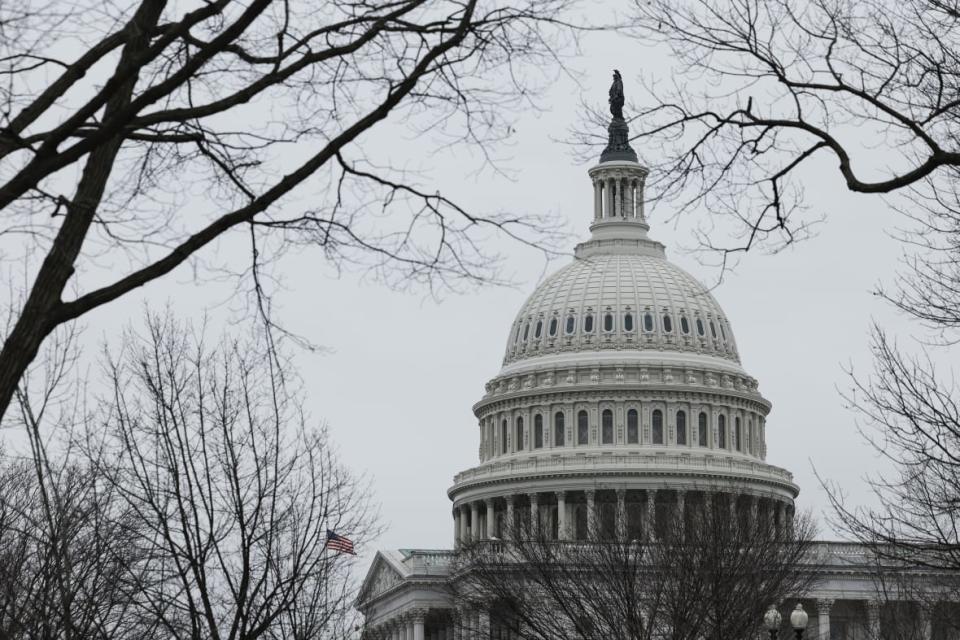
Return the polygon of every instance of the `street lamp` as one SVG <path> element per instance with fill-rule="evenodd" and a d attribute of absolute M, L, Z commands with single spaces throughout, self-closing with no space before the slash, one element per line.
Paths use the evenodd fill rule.
<path fill-rule="evenodd" d="M 796 640 L 802 640 L 803 633 L 808 623 L 808 615 L 804 610 L 802 604 L 798 602 L 790 616 L 790 622 L 795 632 Z"/>
<path fill-rule="evenodd" d="M 763 619 L 764 626 L 769 631 L 770 640 L 776 640 L 778 632 L 782 622 L 782 617 L 774 604 L 771 604 L 765 613 Z"/>

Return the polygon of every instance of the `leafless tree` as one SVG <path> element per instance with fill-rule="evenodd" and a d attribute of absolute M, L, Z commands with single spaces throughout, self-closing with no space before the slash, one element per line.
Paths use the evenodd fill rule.
<path fill-rule="evenodd" d="M 767 605 L 806 594 L 814 579 L 809 551 L 815 527 L 808 515 L 797 516 L 791 531 L 778 531 L 770 518 L 753 523 L 746 518 L 732 517 L 726 503 L 691 508 L 682 522 L 678 517 L 660 526 L 655 541 L 629 540 L 594 527 L 582 541 L 551 540 L 545 531 L 531 531 L 527 522 L 519 521 L 506 531 L 503 540 L 483 541 L 465 546 L 458 555 L 458 572 L 453 583 L 455 595 L 460 606 L 488 610 L 495 637 L 516 637 L 525 640 L 648 640 L 661 637 L 677 640 L 744 638 L 756 632 Z"/>
<path fill-rule="evenodd" d="M 0 568 L 0 623 L 8 638 L 347 638 L 353 626 L 353 557 L 325 549 L 328 528 L 361 545 L 379 531 L 365 482 L 342 467 L 323 429 L 309 428 L 292 371 L 281 378 L 274 367 L 285 360 L 265 353 L 273 347 L 261 340 L 225 340 L 209 345 L 201 332 L 166 315 L 148 315 L 141 334 L 127 332 L 122 349 L 105 359 L 107 390 L 74 428 L 57 429 L 38 453 L 6 466 L 0 480 L 0 554 L 11 561 Z"/>
<path fill-rule="evenodd" d="M 419 185 L 412 173 L 389 168 L 407 159 L 400 153 L 365 154 L 387 120 L 412 127 L 418 138 L 490 155 L 491 145 L 509 135 L 509 114 L 519 107 L 536 108 L 532 98 L 550 76 L 576 29 L 562 20 L 570 0 L 527 0 L 505 4 L 494 0 L 349 0 L 300 2 L 216 0 L 196 4 L 153 0 L 120 3 L 89 0 L 73 3 L 27 0 L 0 5 L 0 233 L 11 239 L 12 253 L 22 239 L 38 259 L 28 264 L 26 293 L 0 351 L 0 416 L 5 414 L 21 376 L 50 332 L 188 263 L 218 275 L 224 270 L 243 276 L 253 307 L 270 327 L 269 281 L 263 266 L 293 245 L 317 246 L 333 266 L 367 266 L 392 284 L 419 282 L 432 286 L 497 279 L 495 257 L 484 249 L 484 236 L 491 230 L 549 249 L 552 230 L 536 217 L 469 211 L 447 198 L 436 185 Z M 212 244 L 220 240 L 247 253 L 242 264 L 218 258 Z M 385 129 L 380 148 L 392 148 Z"/>

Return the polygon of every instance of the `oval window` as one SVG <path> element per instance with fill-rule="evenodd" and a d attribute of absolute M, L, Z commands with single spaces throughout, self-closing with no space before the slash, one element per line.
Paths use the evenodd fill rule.
<path fill-rule="evenodd" d="M 574 330 L 575 326 L 575 319 L 572 315 L 567 318 L 565 330 L 567 334 L 572 334 Z"/>
<path fill-rule="evenodd" d="M 672 318 L 668 315 L 664 315 L 662 320 L 663 322 L 663 326 L 664 332 L 668 333 L 672 333 Z"/>
<path fill-rule="evenodd" d="M 696 321 L 697 331 L 700 336 L 704 336 L 705 335 L 705 331 L 703 323 L 701 319 L 699 318 L 698 317 Z"/>
<path fill-rule="evenodd" d="M 558 324 L 557 318 L 552 318 L 550 322 L 549 329 L 549 334 L 551 337 L 556 335 Z"/>
<path fill-rule="evenodd" d="M 613 315 L 609 313 L 604 316 L 604 331 L 609 332 L 613 330 Z"/>
<path fill-rule="evenodd" d="M 632 314 L 626 313 L 624 317 L 624 327 L 625 331 L 633 331 L 633 319 Z"/>
<path fill-rule="evenodd" d="M 588 314 L 584 320 L 584 331 L 588 333 L 593 332 L 593 318 L 592 314 Z"/>
<path fill-rule="evenodd" d="M 652 314 L 646 313 L 643 320 L 644 324 L 644 330 L 647 332 L 652 332 L 654 327 L 654 323 Z"/>
<path fill-rule="evenodd" d="M 712 320 L 708 322 L 710 327 L 712 337 L 713 339 L 717 339 L 717 333 L 714 322 Z"/>
<path fill-rule="evenodd" d="M 680 321 L 680 325 L 682 333 L 686 334 L 690 334 L 690 329 L 688 320 L 687 320 L 686 316 L 681 316 Z"/>
<path fill-rule="evenodd" d="M 524 328 L 523 335 L 523 339 L 525 342 L 528 338 L 529 331 L 530 325 L 531 324 L 527 323 Z"/>
<path fill-rule="evenodd" d="M 536 338 L 540 338 L 542 334 L 542 330 L 543 322 L 542 320 L 538 320 L 535 330 L 535 336 Z"/>

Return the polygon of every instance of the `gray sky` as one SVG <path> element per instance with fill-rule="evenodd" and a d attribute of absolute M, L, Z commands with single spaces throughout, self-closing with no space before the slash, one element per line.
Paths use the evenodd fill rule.
<path fill-rule="evenodd" d="M 477 463 L 478 437 L 471 406 L 482 397 L 484 383 L 498 371 L 512 318 L 537 283 L 569 258 L 546 265 L 539 253 L 495 236 L 490 241 L 505 257 L 506 274 L 518 283 L 514 288 L 490 287 L 433 300 L 426 291 L 394 292 L 358 273 L 338 274 L 324 264 L 320 252 L 305 250 L 282 258 L 285 291 L 278 296 L 279 317 L 292 329 L 331 349 L 331 353 L 297 355 L 315 419 L 327 421 L 348 465 L 369 474 L 387 531 L 375 546 L 387 548 L 449 548 L 453 539 L 450 506 L 445 494 L 454 474 Z M 773 403 L 767 431 L 768 461 L 791 470 L 801 488 L 799 504 L 819 513 L 826 502 L 812 470 L 840 483 L 856 498 L 864 496 L 859 477 L 879 464 L 856 433 L 853 414 L 843 408 L 837 388 L 849 386 L 841 366 L 851 362 L 864 371 L 869 365 L 866 334 L 871 316 L 903 325 L 869 290 L 875 283 L 892 279 L 900 246 L 886 235 L 900 220 L 879 198 L 846 194 L 828 162 L 811 172 L 809 203 L 829 216 L 816 238 L 775 256 L 748 256 L 714 293 L 732 323 L 745 369 L 759 380 L 761 393 Z M 561 78 L 542 101 L 548 112 L 523 114 L 502 159 L 514 179 L 478 169 L 480 159 L 457 147 L 429 158 L 426 145 L 396 127 L 393 138 L 376 134 L 363 141 L 367 153 L 424 170 L 423 185 L 481 210 L 497 209 L 561 215 L 578 241 L 587 237 L 593 196 L 585 165 L 576 165 L 565 146 L 557 142 L 576 121 L 579 96 L 603 104 L 612 67 L 622 70 L 628 99 L 635 96 L 636 75 L 668 73 L 668 62 L 660 53 L 619 38 L 585 37 L 581 55 L 570 63 L 586 73 L 583 87 Z M 109 339 L 120 325 L 139 318 L 144 300 L 159 305 L 173 299 L 181 315 L 198 314 L 210 300 L 228 298 L 228 287 L 214 283 L 192 285 L 190 269 L 181 269 L 172 276 L 89 316 L 85 322 L 90 340 Z M 650 236 L 667 244 L 669 258 L 705 282 L 717 274 L 677 248 L 692 245 L 689 226 L 667 224 L 667 210 L 653 209 Z M 656 150 L 636 148 L 656 172 Z M 227 241 L 220 247 L 224 257 L 242 249 Z"/>

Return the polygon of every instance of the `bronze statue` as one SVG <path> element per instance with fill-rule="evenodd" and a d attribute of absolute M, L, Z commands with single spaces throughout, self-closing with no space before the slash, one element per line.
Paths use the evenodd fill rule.
<path fill-rule="evenodd" d="M 609 98 L 610 110 L 614 118 L 623 118 L 624 97 L 622 79 L 619 71 L 615 69 L 613 73 L 613 82 L 609 91 Z"/>

